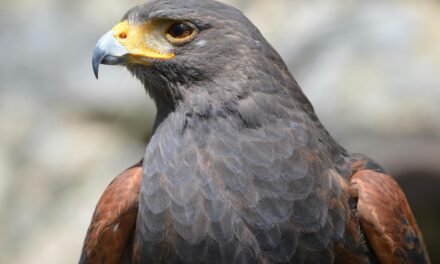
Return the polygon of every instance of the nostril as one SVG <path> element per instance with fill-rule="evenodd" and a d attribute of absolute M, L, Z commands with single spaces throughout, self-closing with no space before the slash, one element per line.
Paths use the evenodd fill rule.
<path fill-rule="evenodd" d="M 119 36 L 120 39 L 126 39 L 127 38 L 127 34 L 123 32 L 124 33 L 120 33 Z"/>

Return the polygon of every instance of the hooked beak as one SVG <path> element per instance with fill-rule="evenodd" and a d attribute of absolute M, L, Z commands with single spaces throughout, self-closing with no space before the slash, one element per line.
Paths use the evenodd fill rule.
<path fill-rule="evenodd" d="M 168 60 L 174 58 L 176 55 L 170 52 L 171 48 L 169 43 L 161 39 L 160 34 L 163 34 L 163 28 L 166 24 L 147 22 L 140 24 L 131 25 L 126 19 L 116 25 L 109 31 L 100 38 L 94 50 L 92 63 L 95 76 L 97 79 L 100 64 L 114 65 L 129 64 L 141 64 L 151 66 L 153 60 Z"/>
<path fill-rule="evenodd" d="M 93 52 L 92 64 L 95 77 L 98 79 L 99 68 L 100 64 L 113 65 L 119 65 L 125 63 L 128 52 L 125 47 L 121 45 L 113 35 L 112 29 L 104 35 L 99 39 Z"/>

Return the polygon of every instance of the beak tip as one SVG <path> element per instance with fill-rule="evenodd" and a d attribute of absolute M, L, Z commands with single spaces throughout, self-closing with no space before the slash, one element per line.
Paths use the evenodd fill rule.
<path fill-rule="evenodd" d="M 104 56 L 104 55 L 99 49 L 95 49 L 93 55 L 92 66 L 95 78 L 98 79 L 99 72 L 99 68 L 100 64 L 101 63 Z"/>
<path fill-rule="evenodd" d="M 93 69 L 94 75 L 97 80 L 100 78 L 98 78 L 99 76 L 99 69 L 98 71 L 99 66 L 95 67 L 95 65 L 93 65 Z"/>

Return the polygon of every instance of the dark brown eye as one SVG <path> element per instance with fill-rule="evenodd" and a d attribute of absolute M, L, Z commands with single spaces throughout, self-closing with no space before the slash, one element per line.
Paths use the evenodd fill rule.
<path fill-rule="evenodd" d="M 171 37 L 178 39 L 182 39 L 192 35 L 194 31 L 194 29 L 190 26 L 186 24 L 181 22 L 178 22 L 171 25 L 167 32 Z"/>
<path fill-rule="evenodd" d="M 182 45 L 187 43 L 191 41 L 195 38 L 197 31 L 191 24 L 184 22 L 175 22 L 170 26 L 166 32 L 166 37 L 172 44 L 177 45 Z"/>

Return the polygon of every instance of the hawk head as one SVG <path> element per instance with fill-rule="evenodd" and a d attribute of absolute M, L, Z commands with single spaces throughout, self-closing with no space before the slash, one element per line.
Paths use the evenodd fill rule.
<path fill-rule="evenodd" d="M 97 78 L 99 64 L 123 65 L 142 82 L 158 106 L 173 106 L 194 94 L 204 94 L 215 100 L 228 101 L 232 98 L 244 96 L 252 90 L 265 89 L 276 89 L 272 82 L 281 82 L 287 78 L 291 78 L 281 58 L 264 38 L 256 27 L 238 10 L 230 6 L 211 0 L 152 0 L 145 4 L 137 6 L 127 12 L 119 23 L 103 36 L 96 45 L 93 56 L 93 68 Z"/>

